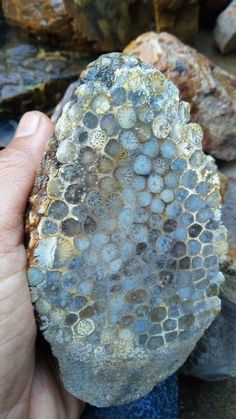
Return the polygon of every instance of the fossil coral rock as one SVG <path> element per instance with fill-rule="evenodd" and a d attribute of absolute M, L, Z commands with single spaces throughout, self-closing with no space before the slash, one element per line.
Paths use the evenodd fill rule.
<path fill-rule="evenodd" d="M 66 46 L 81 51 L 107 51 L 115 49 L 121 50 L 131 39 L 144 31 L 149 29 L 154 16 L 152 0 L 121 0 L 117 1 L 105 0 L 82 0 L 78 1 L 74 0 L 40 0 L 36 2 L 32 0 L 3 0 L 3 7 L 4 13 L 9 22 L 28 31 L 32 34 L 40 37 L 41 41 L 46 41 L 58 46 Z"/>
<path fill-rule="evenodd" d="M 132 56 L 115 53 L 102 56 L 82 73 L 73 95 L 64 108 L 42 162 L 30 200 L 31 206 L 28 221 L 30 236 L 28 251 L 29 268 L 28 279 L 43 332 L 59 362 L 62 379 L 66 388 L 74 395 L 98 406 L 126 403 L 145 394 L 157 383 L 173 373 L 184 361 L 220 309 L 218 289 L 223 277 L 218 266 L 222 230 L 220 208 L 219 179 L 211 157 L 205 156 L 201 149 L 202 133 L 200 126 L 189 122 L 189 104 L 179 100 L 179 90 L 160 72 Z"/>
<path fill-rule="evenodd" d="M 196 34 L 198 30 L 199 12 L 199 4 L 198 0 L 154 0 L 154 4 L 156 16 L 156 23 L 158 32 L 166 32 L 171 33 L 175 35 L 184 42 L 190 44 L 194 44 Z"/>
<path fill-rule="evenodd" d="M 192 48 L 185 45 L 174 36 L 166 33 L 156 34 L 151 32 L 141 35 L 126 48 L 125 52 L 138 56 L 142 60 L 153 65 L 160 70 L 172 81 L 179 87 L 181 98 L 191 103 L 191 117 L 193 121 L 201 124 L 204 133 L 203 146 L 204 150 L 218 158 L 224 160 L 232 160 L 236 158 L 236 145 L 235 141 L 236 133 L 236 77 L 216 66 L 204 56 Z"/>
<path fill-rule="evenodd" d="M 214 31 L 214 35 L 215 41 L 220 50 L 224 53 L 228 53 L 236 49 L 236 0 L 233 0 L 230 4 L 220 15 L 217 20 L 216 25 Z"/>
<path fill-rule="evenodd" d="M 0 115 L 1 119 L 18 117 L 28 110 L 37 107 L 44 111 L 49 111 L 58 101 L 63 92 L 70 82 L 77 78 L 79 71 L 85 67 L 90 60 L 90 57 L 77 54 L 68 54 L 55 51 L 45 50 L 28 43 L 22 43 L 16 42 L 15 45 L 0 49 Z"/>
<path fill-rule="evenodd" d="M 225 201 L 222 207 L 222 218 L 228 230 L 228 254 L 222 261 L 221 267 L 224 273 L 225 281 L 221 286 L 221 291 L 220 295 L 222 302 L 222 311 L 214 321 L 196 347 L 196 348 L 183 368 L 183 372 L 201 378 L 211 380 L 222 379 L 232 377 L 236 377 L 236 166 L 234 162 L 229 172 L 227 166 L 223 169 L 228 176 L 228 186 L 225 195 Z"/>

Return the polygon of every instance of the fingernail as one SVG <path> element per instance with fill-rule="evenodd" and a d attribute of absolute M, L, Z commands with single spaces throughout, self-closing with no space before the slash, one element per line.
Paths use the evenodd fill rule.
<path fill-rule="evenodd" d="M 16 131 L 15 138 L 16 138 L 33 135 L 36 132 L 39 125 L 40 119 L 40 115 L 38 112 L 32 111 L 33 112 L 28 112 L 24 114 L 20 121 Z"/>

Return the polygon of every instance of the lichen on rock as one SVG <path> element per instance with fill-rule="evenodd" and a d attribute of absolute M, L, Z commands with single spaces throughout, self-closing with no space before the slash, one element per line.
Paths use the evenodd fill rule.
<path fill-rule="evenodd" d="M 157 383 L 176 371 L 188 356 L 201 336 L 220 310 L 219 285 L 223 280 L 218 261 L 220 242 L 224 229 L 221 223 L 219 180 L 212 158 L 203 153 L 201 144 L 203 134 L 199 125 L 189 122 L 189 104 L 179 100 L 179 91 L 161 72 L 130 55 L 114 53 L 102 56 L 90 65 L 81 75 L 72 97 L 64 107 L 42 161 L 30 199 L 30 210 L 27 223 L 30 239 L 28 247 L 28 279 L 43 333 L 59 363 L 62 380 L 67 390 L 77 397 L 97 406 L 106 406 L 127 403 L 144 395 Z"/>

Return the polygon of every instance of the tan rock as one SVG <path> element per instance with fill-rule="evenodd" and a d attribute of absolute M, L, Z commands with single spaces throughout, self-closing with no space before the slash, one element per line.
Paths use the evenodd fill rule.
<path fill-rule="evenodd" d="M 223 70 L 194 49 L 184 44 L 172 35 L 165 33 L 158 34 L 150 32 L 142 35 L 128 45 L 125 51 L 137 56 L 144 61 L 153 65 L 160 70 L 172 81 L 179 87 L 181 98 L 191 103 L 191 115 L 192 121 L 200 123 L 204 132 L 203 146 L 204 150 L 218 158 L 224 160 L 232 160 L 236 158 L 236 77 Z"/>
<path fill-rule="evenodd" d="M 154 0 L 154 4 L 156 16 L 156 21 L 157 31 L 162 32 L 164 31 L 175 35 L 184 42 L 190 44 L 194 44 L 196 34 L 198 30 L 199 10 L 199 5 L 198 0 Z"/>
<path fill-rule="evenodd" d="M 236 0 L 233 0 L 230 4 L 218 17 L 214 31 L 214 38 L 217 45 L 222 53 L 228 53 L 236 49 Z"/>

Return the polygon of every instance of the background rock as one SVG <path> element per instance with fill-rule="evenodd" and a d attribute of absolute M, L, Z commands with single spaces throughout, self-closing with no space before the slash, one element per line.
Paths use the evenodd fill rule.
<path fill-rule="evenodd" d="M 154 4 L 156 16 L 156 23 L 158 32 L 162 32 L 164 31 L 175 35 L 184 42 L 190 44 L 194 44 L 196 35 L 198 30 L 199 12 L 199 5 L 198 0 L 173 0 L 169 1 L 163 0 L 154 0 Z"/>
<path fill-rule="evenodd" d="M 236 379 L 226 380 L 222 382 L 208 382 L 189 377 L 180 377 L 179 384 L 180 382 L 180 410 L 179 419 L 202 419 L 206 417 L 208 419 L 234 419 L 236 410 L 236 400 L 235 396 L 236 390 Z"/>
<path fill-rule="evenodd" d="M 214 31 L 214 35 L 215 41 L 222 53 L 228 53 L 236 49 L 236 0 L 233 0 L 230 4 L 218 17 Z"/>
<path fill-rule="evenodd" d="M 77 78 L 80 72 L 91 59 L 89 56 L 82 56 L 78 54 L 67 54 L 62 52 L 39 48 L 29 43 L 24 42 L 22 43 L 16 43 L 12 46 L 6 46 L 0 50 L 0 120 L 7 118 L 17 118 L 22 115 L 25 111 L 35 108 L 48 112 L 57 104 L 69 83 Z"/>
<path fill-rule="evenodd" d="M 126 43 L 143 31 L 150 29 L 151 22 L 154 20 L 154 12 L 152 0 L 121 0 L 117 1 L 105 0 L 85 0 L 78 2 L 71 0 L 40 0 L 37 2 L 30 0 L 23 1 L 17 0 L 3 0 L 3 8 L 5 16 L 11 24 L 17 26 L 38 37 L 39 41 L 48 43 L 57 47 L 68 47 L 74 50 L 90 52 L 117 50 L 122 50 Z"/>
<path fill-rule="evenodd" d="M 144 61 L 153 65 L 157 68 L 165 73 L 167 77 L 179 87 L 181 98 L 191 103 L 191 117 L 192 121 L 197 122 L 202 126 L 204 132 L 203 147 L 205 151 L 222 160 L 231 160 L 236 158 L 236 144 L 235 140 L 236 132 L 236 77 L 216 66 L 204 56 L 192 48 L 184 44 L 172 35 L 165 33 L 157 34 L 150 32 L 140 36 L 126 47 L 125 52 L 130 53 L 139 57 Z"/>
<path fill-rule="evenodd" d="M 154 17 L 154 12 L 152 0 L 121 0 L 117 1 L 105 0 L 83 0 L 79 2 L 75 0 L 65 0 L 66 7 L 73 20 L 75 31 L 79 34 L 79 38 L 83 39 L 87 42 L 93 43 L 93 48 L 98 51 L 103 51 L 122 50 L 127 43 L 136 36 L 149 28 Z"/>
<path fill-rule="evenodd" d="M 48 35 L 53 35 L 56 39 L 59 38 L 71 37 L 73 31 L 71 23 L 71 19 L 66 11 L 63 0 L 40 0 L 36 2 L 29 0 L 19 1 L 21 0 L 2 0 L 2 5 L 5 16 L 11 24 L 18 26 L 32 33 L 43 36 Z"/>

